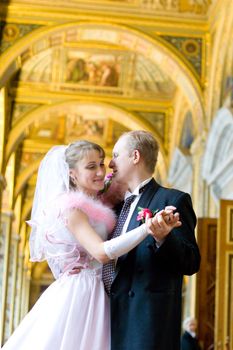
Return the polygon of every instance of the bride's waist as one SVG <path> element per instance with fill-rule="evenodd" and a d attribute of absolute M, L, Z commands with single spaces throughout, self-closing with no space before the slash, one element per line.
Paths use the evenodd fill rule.
<path fill-rule="evenodd" d="M 71 270 L 61 273 L 60 277 L 65 276 L 73 276 L 86 277 L 90 277 L 100 279 L 102 279 L 102 264 L 101 266 L 93 268 L 88 267 L 82 268 L 84 267 L 79 267 L 79 271 L 75 272 L 74 273 L 74 269 L 72 273 L 71 274 Z"/>

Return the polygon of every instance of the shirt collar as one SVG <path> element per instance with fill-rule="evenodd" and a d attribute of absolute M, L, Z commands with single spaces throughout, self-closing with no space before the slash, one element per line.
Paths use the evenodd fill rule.
<path fill-rule="evenodd" d="M 196 337 L 196 333 L 191 331 L 187 331 L 194 339 Z"/>
<path fill-rule="evenodd" d="M 138 196 L 140 193 L 141 195 L 140 190 L 140 189 L 146 185 L 151 181 L 152 177 L 149 178 L 145 180 L 137 186 L 133 192 L 128 191 L 127 190 L 125 194 L 125 198 L 126 200 L 129 196 L 134 195 Z"/>

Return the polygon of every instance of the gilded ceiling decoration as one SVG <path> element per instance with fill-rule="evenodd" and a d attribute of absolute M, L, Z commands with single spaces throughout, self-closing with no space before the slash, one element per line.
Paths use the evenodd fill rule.
<path fill-rule="evenodd" d="M 203 38 L 187 37 L 166 36 L 168 35 L 164 36 L 161 36 L 172 45 L 178 49 L 179 53 L 181 53 L 191 64 L 200 78 L 202 77 L 203 68 L 202 67 L 202 63 L 205 64 L 205 62 L 202 58 L 203 44 Z"/>
<path fill-rule="evenodd" d="M 145 13 L 151 11 L 173 15 L 179 13 L 191 13 L 199 15 L 204 15 L 208 12 L 209 8 L 214 1 L 215 0 L 103 0 L 97 0 L 88 0 L 84 1 L 76 0 L 70 0 L 68 4 L 65 0 L 54 0 L 49 2 L 54 6 L 63 6 L 77 8 L 95 9 L 95 8 L 109 10 L 116 8 L 120 9 L 123 11 L 130 11 L 132 12 L 140 10 Z M 16 3 L 27 4 L 34 4 L 33 0 L 11 0 L 12 4 Z M 48 4 L 48 0 L 36 0 L 36 4 Z M 9 0 L 2 0 L 3 3 L 8 3 Z"/>
<path fill-rule="evenodd" d="M 35 173 L 39 162 L 44 153 L 54 144 L 67 143 L 79 138 L 87 138 L 104 146 L 110 157 L 112 145 L 124 131 L 142 128 L 152 131 L 158 137 L 163 155 L 160 159 L 161 170 L 166 171 L 166 156 L 169 151 L 170 134 L 169 126 L 173 113 L 173 106 L 176 95 L 180 94 L 190 102 L 196 116 L 201 119 L 200 88 L 203 76 L 205 41 L 203 29 L 199 31 L 184 33 L 177 27 L 159 30 L 158 22 L 153 19 L 157 16 L 184 18 L 187 14 L 203 20 L 213 2 L 208 0 L 131 0 L 125 1 L 101 0 L 71 1 L 58 0 L 50 2 L 43 0 L 11 0 L 10 10 L 16 20 L 7 20 L 7 11 L 1 26 L 1 53 L 7 53 L 15 46 L 18 50 L 12 65 L 14 71 L 9 88 L 9 95 L 12 102 L 11 125 L 6 151 L 7 160 L 13 150 L 17 149 L 17 172 L 16 195 L 24 189 L 25 198 L 31 199 L 35 182 Z M 77 17 L 69 25 L 68 17 L 59 17 L 60 9 L 66 15 L 71 16 L 70 7 Z M 34 17 L 35 9 L 43 4 L 45 11 L 38 12 L 39 21 Z M 186 122 L 186 127 L 183 138 L 187 141 L 190 123 Z M 136 21 L 134 26 L 128 27 L 127 17 Z M 23 24 L 20 12 L 27 13 L 27 20 Z M 138 30 L 136 17 L 141 19 L 141 30 Z M 106 22 L 108 12 L 114 23 Z M 30 208 L 26 204 L 25 215 Z M 54 6 L 52 10 L 46 11 L 50 6 Z M 116 23 L 117 18 L 124 22 Z M 94 21 L 99 16 L 99 22 Z M 158 172 L 158 176 L 165 177 Z"/>
<path fill-rule="evenodd" d="M 202 62 L 203 40 L 202 38 L 192 37 L 186 37 L 179 36 L 173 35 L 161 35 L 162 38 L 168 42 L 173 46 L 189 61 L 200 78 L 202 75 L 202 63 L 204 64 L 204 61 Z M 0 25 L 3 34 L 1 43 L 0 48 L 0 53 L 3 52 L 12 45 L 18 40 L 27 34 L 40 27 L 39 25 L 31 24 L 21 24 L 7 23 L 2 22 Z M 67 34 L 67 42 L 72 42 L 78 40 L 77 33 L 76 35 L 74 31 Z M 117 61 L 121 60 L 120 53 L 118 53 L 118 57 L 115 57 L 115 64 L 120 65 Z M 79 58 L 83 56 L 88 56 L 88 51 L 79 54 Z M 72 51 L 66 54 L 69 56 L 70 61 L 74 60 L 72 57 Z M 50 42 L 54 44 L 58 43 L 59 38 L 55 39 L 55 38 Z M 24 59 L 28 57 L 29 52 L 25 52 Z M 111 57 L 107 60 L 114 61 Z M 74 51 L 73 54 L 77 56 L 76 51 Z M 124 57 L 127 63 L 127 60 L 126 54 Z M 113 66 L 114 62 L 111 62 L 110 65 Z M 70 66 L 72 68 L 72 62 L 70 62 Z M 104 85 L 104 82 L 100 82 L 100 84 Z M 93 50 L 96 54 L 97 55 L 96 50 Z M 96 56 L 95 60 L 99 59 Z M 113 53 L 111 50 L 111 56 Z M 81 61 L 78 63 L 81 65 Z M 34 79 L 31 76 L 30 79 Z M 48 53 L 43 53 L 46 55 Z M 101 56 L 101 53 L 98 54 Z M 117 53 L 114 54 L 117 56 Z M 73 65 L 75 65 L 74 61 Z"/>
<path fill-rule="evenodd" d="M 144 91 L 149 92 L 160 91 L 160 95 L 164 97 L 168 91 L 171 97 L 174 90 L 171 81 L 179 86 L 182 80 L 182 89 L 189 99 L 200 108 L 198 100 L 196 101 L 190 95 L 197 94 L 190 85 L 185 74 L 178 68 L 178 61 L 174 60 L 175 56 L 171 57 L 166 49 L 161 43 L 157 42 L 157 47 L 148 39 L 142 36 L 138 37 L 136 32 L 130 30 L 126 31 L 119 27 L 112 27 L 109 25 L 100 25 L 87 24 L 69 28 L 52 33 L 28 45 L 22 51 L 18 59 L 23 69 L 26 63 L 30 68 L 37 59 L 43 61 L 43 70 L 38 72 L 32 72 L 29 79 L 37 79 L 51 80 L 49 68 L 52 75 L 52 81 L 56 80 L 57 86 L 64 91 L 75 91 L 72 89 L 77 89 L 79 84 L 86 85 L 95 84 L 95 91 L 103 91 L 106 85 L 111 85 L 111 93 L 123 94 L 122 85 L 127 91 L 127 96 L 134 91 L 134 81 L 137 80 L 136 88 L 140 88 L 140 93 Z M 53 65 L 53 72 L 49 66 L 49 60 L 51 60 L 63 63 L 58 65 Z M 86 43 L 88 48 L 84 49 L 80 48 L 80 42 Z M 49 51 L 45 54 L 45 50 L 50 50 L 53 54 L 52 58 L 48 56 Z M 58 46 L 63 47 L 59 52 Z M 126 68 L 126 61 L 130 69 Z M 98 45 L 107 47 L 100 48 Z M 117 50 L 113 47 L 117 45 Z M 178 70 L 180 77 L 177 76 Z M 120 49 L 124 46 L 124 50 Z M 26 71 L 30 71 L 29 67 Z M 71 85 L 67 84 L 71 81 Z"/>
<path fill-rule="evenodd" d="M 2 53 L 10 47 L 18 40 L 24 36 L 40 26 L 35 24 L 25 24 L 7 23 L 1 20 L 0 25 L 0 34 L 2 31 L 2 36 L 0 48 L 0 54 Z"/>
<path fill-rule="evenodd" d="M 148 59 L 142 55 L 127 51 L 111 50 L 111 53 L 106 49 L 99 50 L 94 44 L 92 49 L 74 49 L 70 48 L 48 49 L 34 56 L 26 61 L 17 77 L 21 82 L 44 83 L 49 84 L 51 90 L 55 89 L 61 91 L 69 91 L 73 92 L 78 91 L 91 91 L 95 93 L 108 93 L 124 96 L 137 96 L 154 97 L 156 94 L 171 97 L 175 90 L 175 85 L 164 71 Z"/>

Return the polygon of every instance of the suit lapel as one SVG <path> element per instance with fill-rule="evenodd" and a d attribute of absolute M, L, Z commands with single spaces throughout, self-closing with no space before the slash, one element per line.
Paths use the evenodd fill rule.
<path fill-rule="evenodd" d="M 141 225 L 141 221 L 137 221 L 138 209 L 138 207 L 149 207 L 150 203 L 155 195 L 159 187 L 159 186 L 153 178 L 145 187 L 145 188 L 139 200 L 130 220 L 129 224 L 127 228 L 127 232 Z M 116 277 L 119 271 L 123 261 L 125 260 L 128 254 L 129 253 L 127 253 L 120 257 L 119 257 L 117 262 L 115 276 Z"/>
<path fill-rule="evenodd" d="M 138 209 L 138 207 L 143 207 L 141 208 L 149 207 L 150 203 L 153 198 L 159 187 L 159 186 L 155 181 L 153 178 L 145 187 L 145 188 L 141 196 L 133 213 L 128 226 L 127 229 L 127 231 L 129 231 L 139 226 L 142 223 L 139 221 L 137 221 Z"/>

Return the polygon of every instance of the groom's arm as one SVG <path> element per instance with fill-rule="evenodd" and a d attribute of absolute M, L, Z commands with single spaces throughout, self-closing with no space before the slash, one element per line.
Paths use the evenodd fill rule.
<path fill-rule="evenodd" d="M 161 264 L 165 266 L 170 270 L 176 272 L 186 275 L 191 275 L 195 273 L 199 270 L 200 264 L 200 254 L 198 246 L 195 237 L 194 231 L 196 224 L 196 217 L 193 209 L 190 195 L 186 193 L 179 192 L 176 198 L 173 197 L 172 203 L 177 209 L 180 215 L 180 220 L 182 223 L 182 225 L 171 230 L 166 236 L 163 242 L 159 248 L 154 243 L 154 251 Z"/>

